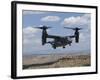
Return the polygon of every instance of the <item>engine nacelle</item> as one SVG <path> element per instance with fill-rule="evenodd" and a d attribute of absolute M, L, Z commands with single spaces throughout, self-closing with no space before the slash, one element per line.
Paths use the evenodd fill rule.
<path fill-rule="evenodd" d="M 78 43 L 79 41 L 79 32 L 77 30 L 75 33 L 75 42 Z"/>

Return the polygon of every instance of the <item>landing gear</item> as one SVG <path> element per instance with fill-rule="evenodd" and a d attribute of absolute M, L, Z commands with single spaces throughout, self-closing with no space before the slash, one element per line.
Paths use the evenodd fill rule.
<path fill-rule="evenodd" d="M 65 46 L 62 47 L 65 48 Z"/>
<path fill-rule="evenodd" d="M 52 47 L 55 49 L 56 49 L 56 47 Z"/>
<path fill-rule="evenodd" d="M 56 49 L 56 45 L 54 44 L 51 46 L 55 49 Z"/>
<path fill-rule="evenodd" d="M 71 43 L 68 45 L 71 46 Z"/>

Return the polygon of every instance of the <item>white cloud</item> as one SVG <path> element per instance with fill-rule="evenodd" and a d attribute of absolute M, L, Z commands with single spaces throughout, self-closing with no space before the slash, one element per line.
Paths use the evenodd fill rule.
<path fill-rule="evenodd" d="M 76 26 L 74 25 L 78 26 L 83 25 L 88 25 L 90 22 L 90 14 L 85 14 L 82 16 L 75 16 L 77 17 L 72 16 L 68 18 L 65 18 L 63 22 L 61 23 L 65 26 L 74 26 L 72 25 Z"/>
<path fill-rule="evenodd" d="M 24 15 L 31 14 L 43 14 L 47 12 L 37 11 L 26 10 L 24 11 L 23 12 Z"/>
<path fill-rule="evenodd" d="M 48 49 L 48 45 L 46 46 L 47 45 L 43 46 L 42 47 L 41 38 L 41 34 L 42 36 L 41 30 L 33 28 L 34 27 L 28 26 L 30 27 L 23 28 L 23 54 L 25 54 L 30 53 L 28 54 L 32 53 L 36 53 L 33 51 L 46 50 Z"/>
<path fill-rule="evenodd" d="M 29 27 L 23 28 L 23 33 L 26 34 L 31 34 L 32 33 L 33 34 L 37 32 L 39 30 L 34 28 L 30 26 Z"/>
<path fill-rule="evenodd" d="M 51 22 L 58 21 L 60 20 L 60 17 L 56 16 L 46 16 L 42 18 L 41 21 L 47 21 L 45 22 L 49 21 L 53 21 Z"/>
<path fill-rule="evenodd" d="M 40 31 L 39 30 L 34 28 L 30 26 L 29 27 L 23 28 L 23 43 L 26 44 L 30 43 L 34 41 L 36 42 L 39 41 L 34 38 L 36 38 L 36 34 Z"/>

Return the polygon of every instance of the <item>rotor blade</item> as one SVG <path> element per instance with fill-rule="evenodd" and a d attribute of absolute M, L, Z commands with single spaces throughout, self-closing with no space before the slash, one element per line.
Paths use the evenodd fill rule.
<path fill-rule="evenodd" d="M 48 27 L 44 26 L 42 27 L 35 27 L 33 28 L 44 29 L 48 29 L 52 27 Z"/>
<path fill-rule="evenodd" d="M 53 27 L 44 27 L 47 29 L 51 28 Z"/>
<path fill-rule="evenodd" d="M 74 30 L 81 30 L 83 28 L 79 28 L 78 27 L 74 28 Z"/>
<path fill-rule="evenodd" d="M 65 27 L 64 28 L 68 29 L 77 30 L 81 30 L 83 28 L 74 27 L 76 28 Z"/>
<path fill-rule="evenodd" d="M 73 29 L 75 28 L 65 27 L 64 28 L 69 29 Z"/>
<path fill-rule="evenodd" d="M 35 28 L 42 29 L 42 27 L 33 27 Z"/>

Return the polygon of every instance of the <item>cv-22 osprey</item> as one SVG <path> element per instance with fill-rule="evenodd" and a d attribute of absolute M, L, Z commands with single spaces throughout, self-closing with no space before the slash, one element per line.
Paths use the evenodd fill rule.
<path fill-rule="evenodd" d="M 79 30 L 83 29 L 82 28 L 74 27 L 76 28 L 65 27 L 63 28 L 70 29 L 74 30 L 74 34 L 70 36 L 66 36 L 62 37 L 63 36 L 50 35 L 47 33 L 47 29 L 52 28 L 47 26 L 43 25 L 45 26 L 40 27 L 36 27 L 34 28 L 42 29 L 42 45 L 45 45 L 46 43 L 50 43 L 55 50 L 57 47 L 61 47 L 65 48 L 66 45 L 70 45 L 71 47 L 72 39 L 73 38 L 75 38 L 75 42 L 78 43 L 79 43 Z M 47 41 L 47 38 L 51 38 L 54 40 L 50 41 Z"/>

